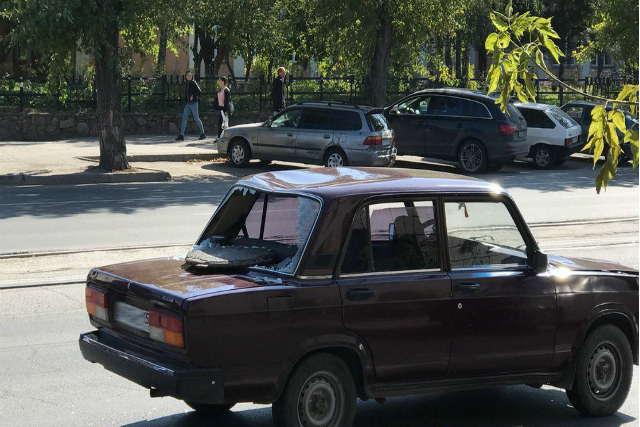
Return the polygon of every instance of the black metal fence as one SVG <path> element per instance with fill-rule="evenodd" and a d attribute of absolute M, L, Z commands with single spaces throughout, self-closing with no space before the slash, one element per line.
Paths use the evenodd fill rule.
<path fill-rule="evenodd" d="M 96 104 L 96 96 L 92 79 L 81 77 L 72 77 L 53 87 L 45 81 L 34 78 L 0 78 L 0 111 L 21 111 L 26 109 L 45 110 L 94 109 Z M 122 106 L 125 111 L 162 111 L 179 109 L 184 101 L 185 76 L 139 77 L 127 76 L 120 79 L 120 87 Z M 305 101 L 325 101 L 332 100 L 353 103 L 365 103 L 363 81 L 353 76 L 337 77 L 299 77 L 288 74 L 286 84 L 286 96 L 289 104 Z M 229 84 L 236 111 L 263 111 L 271 109 L 271 82 L 259 77 L 247 79 L 241 78 L 231 79 Z M 386 100 L 387 104 L 401 97 L 421 89 L 438 88 L 452 85 L 436 79 L 416 77 L 412 78 L 389 78 Z M 625 80 L 608 78 L 586 78 L 575 80 L 562 80 L 567 84 L 586 93 L 610 98 L 615 97 L 625 84 Z M 561 105 L 568 101 L 585 97 L 567 90 L 550 79 L 534 80 L 538 102 Z M 217 89 L 217 77 L 196 78 L 202 90 L 201 109 L 211 109 Z M 465 81 L 456 81 L 453 86 L 482 90 L 487 90 L 484 79 L 472 79 Z"/>

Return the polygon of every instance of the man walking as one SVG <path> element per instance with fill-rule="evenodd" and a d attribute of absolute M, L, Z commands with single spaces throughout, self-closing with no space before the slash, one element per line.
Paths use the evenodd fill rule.
<path fill-rule="evenodd" d="M 274 78 L 272 85 L 272 93 L 271 93 L 273 104 L 273 116 L 285 108 L 285 80 L 286 72 L 284 67 L 279 67 L 277 71 L 278 76 Z"/>
<path fill-rule="evenodd" d="M 193 77 L 192 73 L 188 71 L 185 76 L 186 78 L 185 101 L 186 103 L 183 111 L 183 115 L 180 129 L 180 133 L 176 139 L 176 141 L 184 141 L 184 134 L 187 121 L 190 113 L 193 115 L 194 120 L 198 126 L 200 131 L 200 140 L 204 140 L 206 137 L 202 123 L 199 117 L 198 107 L 201 94 L 201 90 Z"/>

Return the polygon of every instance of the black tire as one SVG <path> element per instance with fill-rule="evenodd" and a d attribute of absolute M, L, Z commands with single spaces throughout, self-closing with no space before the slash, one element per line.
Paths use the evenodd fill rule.
<path fill-rule="evenodd" d="M 276 427 L 352 427 L 355 416 L 357 395 L 353 377 L 349 369 L 341 359 L 331 354 L 318 354 L 310 357 L 298 366 L 288 381 L 281 395 L 272 406 L 272 415 Z"/>
<path fill-rule="evenodd" d="M 338 148 L 329 148 L 325 153 L 323 157 L 323 164 L 325 167 L 329 167 L 348 166 L 348 160 L 346 155 L 342 149 Z"/>
<path fill-rule="evenodd" d="M 193 409 L 199 414 L 211 416 L 221 415 L 227 413 L 235 404 L 206 404 L 194 403 L 185 401 L 186 404 Z"/>
<path fill-rule="evenodd" d="M 468 140 L 461 145 L 458 151 L 458 162 L 463 172 L 473 174 L 483 173 L 487 169 L 488 161 L 486 150 L 482 143 L 476 140 Z"/>
<path fill-rule="evenodd" d="M 236 167 L 243 168 L 247 166 L 252 156 L 250 147 L 246 141 L 240 139 L 236 139 L 231 142 L 228 150 L 229 154 L 229 160 L 232 165 Z"/>
<path fill-rule="evenodd" d="M 587 415 L 596 417 L 614 414 L 623 404 L 628 394 L 631 385 L 633 372 L 633 357 L 630 345 L 626 337 L 622 331 L 613 325 L 605 325 L 599 327 L 589 334 L 582 346 L 577 356 L 577 368 L 572 390 L 567 390 L 568 397 L 575 409 Z"/>
<path fill-rule="evenodd" d="M 554 164 L 555 160 L 555 156 L 552 149 L 545 145 L 539 145 L 533 149 L 532 158 L 534 166 L 538 169 L 547 169 L 551 168 Z"/>

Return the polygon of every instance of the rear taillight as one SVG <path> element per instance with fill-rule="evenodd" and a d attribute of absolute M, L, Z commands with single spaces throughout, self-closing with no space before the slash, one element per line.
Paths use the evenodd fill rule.
<path fill-rule="evenodd" d="M 501 124 L 503 125 L 499 125 L 500 129 L 501 132 L 506 135 L 510 135 L 517 131 L 517 127 L 513 125 L 507 125 Z"/>
<path fill-rule="evenodd" d="M 382 137 L 380 136 L 370 136 L 366 138 L 363 143 L 365 145 L 371 146 L 382 145 Z"/>
<path fill-rule="evenodd" d="M 89 287 L 85 287 L 85 299 L 87 311 L 88 313 L 97 318 L 105 321 L 109 321 L 108 306 L 108 300 L 107 293 Z"/>
<path fill-rule="evenodd" d="M 155 340 L 179 347 L 184 347 L 184 341 L 182 329 L 182 320 L 181 318 L 156 311 L 149 311 L 149 327 L 150 337 Z"/>

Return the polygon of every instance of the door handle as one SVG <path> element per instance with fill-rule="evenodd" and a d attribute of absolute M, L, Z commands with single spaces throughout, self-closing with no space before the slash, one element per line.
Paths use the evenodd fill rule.
<path fill-rule="evenodd" d="M 293 137 L 294 136 L 293 133 L 288 133 L 287 136 L 289 137 Z"/>
<path fill-rule="evenodd" d="M 375 295 L 375 291 L 368 288 L 351 288 L 346 291 L 346 298 L 351 301 L 364 301 L 374 297 Z"/>
<path fill-rule="evenodd" d="M 330 139 L 331 137 L 331 135 L 323 135 L 323 138 L 326 139 Z"/>
<path fill-rule="evenodd" d="M 476 291 L 480 289 L 480 284 L 471 282 L 460 282 L 454 284 L 454 291 L 460 293 L 471 293 Z"/>

